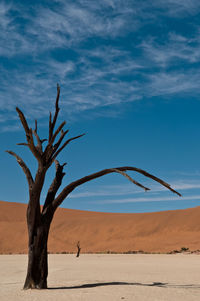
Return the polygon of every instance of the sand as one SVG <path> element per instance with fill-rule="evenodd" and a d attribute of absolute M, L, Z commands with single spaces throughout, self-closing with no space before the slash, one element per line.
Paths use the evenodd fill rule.
<path fill-rule="evenodd" d="M 169 252 L 175 249 L 179 250 L 184 247 L 194 250 L 200 249 L 200 225 L 199 221 L 200 211 L 200 207 L 188 209 L 150 213 L 129 214 L 115 213 L 103 213 L 74 210 L 59 208 L 54 217 L 50 231 L 48 247 L 49 252 L 77 252 L 76 245 L 79 240 L 82 252 L 109 252 L 107 251 L 122 252 L 135 251 L 142 250 L 146 252 Z M 0 254 L 17 253 L 27 253 L 27 245 L 26 208 L 26 204 L 4 202 L 0 201 Z"/>
<path fill-rule="evenodd" d="M 187 301 L 200 300 L 200 255 L 194 255 L 179 254 L 175 255 L 151 255 L 147 254 L 115 255 L 100 255 L 94 254 L 90 255 L 81 255 L 78 259 L 73 255 L 49 255 L 49 274 L 48 281 L 49 289 L 41 291 L 37 290 L 22 291 L 26 271 L 27 255 L 0 255 L 0 301 L 35 301 L 55 300 L 82 301 L 115 301 L 119 300 L 150 301 Z"/>

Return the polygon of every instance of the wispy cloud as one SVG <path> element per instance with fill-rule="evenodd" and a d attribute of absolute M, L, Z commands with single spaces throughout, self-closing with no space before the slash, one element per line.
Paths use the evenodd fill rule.
<path fill-rule="evenodd" d="M 173 188 L 174 186 L 175 188 L 176 189 L 181 191 L 185 190 L 198 189 L 200 188 L 200 181 L 194 181 L 196 182 L 192 181 L 193 182 L 189 181 L 178 181 L 174 183 L 172 183 Z"/>
<path fill-rule="evenodd" d="M 138 92 L 138 83 L 136 81 L 131 84 L 128 82 L 120 80 L 119 76 L 136 72 L 143 67 L 137 63 L 126 54 L 123 62 L 114 62 L 126 53 L 110 47 L 88 53 L 85 51 L 83 56 L 75 60 L 69 60 L 65 62 L 59 62 L 52 58 L 45 62 L 37 59 L 31 73 L 25 69 L 20 75 L 18 70 L 8 70 L 5 68 L 1 75 L 1 90 L 2 99 L 0 105 L 1 109 L 13 110 L 16 104 L 23 107 L 25 113 L 29 116 L 37 116 L 38 119 L 46 116 L 53 105 L 53 101 L 49 101 L 55 93 L 55 83 L 58 82 L 62 85 L 62 98 L 63 100 L 62 105 L 63 109 L 67 108 L 66 112 L 68 116 L 76 112 L 114 105 L 137 100 L 141 98 Z M 102 66 L 93 61 L 94 56 L 101 60 Z"/>
<path fill-rule="evenodd" d="M 182 12 L 191 13 L 197 13 L 200 8 L 200 4 L 196 1 L 180 1 L 176 0 L 160 1 L 155 0 L 150 5 L 148 1 L 127 1 L 125 6 L 123 1 L 105 0 L 98 2 L 84 0 L 74 1 L 50 1 L 46 7 L 43 3 L 33 3 L 30 7 L 16 2 L 1 2 L 0 7 L 0 27 L 1 33 L 0 42 L 1 68 L 2 72 L 0 76 L 1 84 L 0 90 L 1 94 L 0 109 L 14 113 L 9 115 L 12 121 L 15 117 L 14 108 L 16 104 L 23 107 L 25 114 L 29 117 L 45 118 L 53 105 L 52 99 L 55 94 L 55 86 L 58 81 L 62 87 L 63 111 L 70 118 L 79 113 L 88 110 L 93 113 L 95 117 L 104 115 L 113 116 L 120 114 L 119 106 L 124 109 L 126 103 L 140 100 L 144 97 L 167 96 L 174 94 L 182 95 L 186 93 L 198 94 L 200 91 L 199 68 L 194 65 L 200 63 L 200 43 L 198 26 L 194 27 L 193 35 L 189 38 L 185 35 L 171 30 L 165 34 L 164 41 L 160 41 L 156 31 L 150 35 L 143 31 L 143 27 L 153 24 L 156 19 L 156 24 L 162 28 L 162 14 L 177 17 L 179 11 L 181 19 Z M 90 113 L 87 118 L 91 118 Z"/>
<path fill-rule="evenodd" d="M 3 126 L 0 128 L 0 132 L 4 133 L 7 132 L 15 132 L 20 130 L 21 129 L 19 125 L 15 124 L 13 125 L 7 125 Z"/>
<path fill-rule="evenodd" d="M 48 7 L 38 4 L 32 5 L 30 10 L 21 5 L 7 4 L 5 2 L 1 4 L 1 8 L 2 38 L 4 43 L 1 49 L 3 55 L 13 55 L 16 53 L 25 52 L 34 53 L 35 51 L 40 52 L 49 49 L 61 47 L 68 47 L 75 46 L 82 41 L 92 36 L 103 37 L 114 37 L 123 33 L 126 28 L 127 30 L 131 24 L 131 30 L 137 29 L 138 20 L 137 13 L 138 9 L 127 3 L 126 7 L 120 2 L 112 1 L 106 1 L 93 3 L 88 1 L 52 1 Z M 18 22 L 18 18 L 24 21 L 23 32 Z M 9 40 L 5 38 L 9 35 Z M 23 10 L 23 16 L 21 13 Z M 12 13 L 14 10 L 15 14 Z"/>
<path fill-rule="evenodd" d="M 176 66 L 182 61 L 185 63 L 196 63 L 200 61 L 200 52 L 199 54 L 200 45 L 199 32 L 197 28 L 194 35 L 189 37 L 184 36 L 175 32 L 171 32 L 167 35 L 166 40 L 164 44 L 157 41 L 152 37 L 149 39 L 143 41 L 140 46 L 143 50 L 150 61 L 151 61 L 158 66 L 163 67 Z"/>
<path fill-rule="evenodd" d="M 70 198 L 86 198 L 90 197 L 107 196 L 126 195 L 136 194 L 141 193 L 141 190 L 137 189 L 139 188 L 132 184 L 126 184 L 122 185 L 113 185 L 101 186 L 101 190 L 97 187 L 96 186 L 95 190 L 88 191 L 88 190 L 86 191 L 82 189 L 84 191 L 72 193 L 70 196 Z"/>
<path fill-rule="evenodd" d="M 0 38 L 0 55 L 3 56 L 8 57 L 19 54 L 22 52 L 29 52 L 32 48 L 30 39 L 23 33 L 20 25 L 17 20 L 18 15 L 19 14 L 15 15 L 11 12 L 17 12 L 14 5 L 10 3 L 5 2 L 1 2 L 0 5 L 0 29 L 1 33 Z"/>
<path fill-rule="evenodd" d="M 200 176 L 200 170 L 195 170 L 193 171 L 175 171 L 173 174 L 180 176 L 191 177 L 195 177 L 195 178 Z"/>
<path fill-rule="evenodd" d="M 147 86 L 147 91 L 148 89 L 150 95 L 153 96 L 168 96 L 172 94 L 178 94 L 184 96 L 188 93 L 191 93 L 189 94 L 194 96 L 194 95 L 199 92 L 200 83 L 199 74 L 199 73 L 196 69 L 195 72 L 191 70 L 187 71 L 184 73 L 180 70 L 175 70 L 177 71 L 165 72 L 167 71 L 159 72 L 155 73 L 148 76 L 149 83 Z"/>
<path fill-rule="evenodd" d="M 184 16 L 189 14 L 192 15 L 197 13 L 200 9 L 200 5 L 198 0 L 190 0 L 192 1 L 184 0 L 154 0 L 153 3 L 154 5 L 163 9 L 163 13 L 171 16 L 180 18 Z"/>
<path fill-rule="evenodd" d="M 200 195 L 192 195 L 181 198 L 179 197 L 170 197 L 172 198 L 166 197 L 158 197 L 140 198 L 127 198 L 111 200 L 112 199 L 102 200 L 97 200 L 93 201 L 94 203 L 99 204 L 121 204 L 130 203 L 147 202 L 159 202 L 174 201 L 195 200 L 199 200 L 200 202 Z M 89 204 L 89 201 L 88 202 Z"/>
<path fill-rule="evenodd" d="M 101 188 L 98 188 L 98 186 L 95 186 L 95 189 L 91 187 L 91 191 L 86 190 L 82 188 L 79 192 L 75 192 L 71 194 L 69 198 L 92 198 L 110 196 L 108 197 L 124 195 L 131 195 L 135 197 L 133 198 L 138 198 L 139 193 L 144 195 L 144 191 L 141 189 L 132 184 L 121 184 L 119 185 L 109 185 L 101 186 Z M 183 194 L 184 198 L 185 199 L 189 196 L 184 196 L 186 194 L 191 193 L 191 190 L 196 190 L 200 189 L 200 181 L 188 179 L 189 180 L 179 180 L 175 181 L 171 180 L 170 182 L 171 186 L 172 187 Z M 157 183 L 151 183 L 151 185 L 148 185 L 145 180 L 144 184 L 151 188 L 151 190 L 150 194 L 156 195 L 160 194 L 158 195 L 162 198 L 164 197 L 159 193 L 168 193 L 168 192 L 165 187 L 162 186 Z M 173 199 L 175 198 L 169 196 L 165 198 L 168 199 L 174 198 Z"/>

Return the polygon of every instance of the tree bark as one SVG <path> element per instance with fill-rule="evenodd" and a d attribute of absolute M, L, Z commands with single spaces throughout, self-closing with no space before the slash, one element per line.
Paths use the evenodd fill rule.
<path fill-rule="evenodd" d="M 36 289 L 34 288 L 41 289 L 46 289 L 47 287 L 48 265 L 48 259 L 47 244 L 50 225 L 51 224 L 43 221 L 38 226 L 33 228 L 33 230 L 29 231 L 29 238 L 28 263 L 27 274 L 26 279 L 24 285 L 24 289 Z"/>

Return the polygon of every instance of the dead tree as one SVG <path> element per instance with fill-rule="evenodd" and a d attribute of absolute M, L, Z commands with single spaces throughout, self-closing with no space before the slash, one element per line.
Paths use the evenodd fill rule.
<path fill-rule="evenodd" d="M 129 176 L 125 171 L 133 171 L 143 175 L 159 183 L 180 196 L 178 192 L 171 188 L 169 184 L 149 173 L 139 168 L 127 166 L 104 169 L 81 178 L 72 182 L 65 186 L 63 190 L 58 195 L 57 192 L 61 185 L 65 174 L 63 170 L 66 163 L 61 164 L 56 159 L 58 156 L 70 142 L 83 136 L 84 134 L 64 140 L 69 131 L 64 129 L 66 122 L 64 121 L 55 129 L 59 111 L 59 106 L 60 88 L 57 84 L 57 95 L 55 105 L 55 113 L 49 115 L 48 139 L 40 139 L 38 132 L 37 121 L 35 121 L 35 129 L 30 128 L 28 123 L 22 111 L 17 106 L 16 110 L 24 130 L 26 137 L 26 142 L 18 144 L 28 147 L 32 154 L 36 158 L 38 165 L 34 178 L 30 170 L 22 158 L 12 151 L 7 151 L 10 155 L 14 156 L 26 176 L 29 188 L 29 198 L 27 210 L 28 244 L 28 262 L 27 275 L 25 280 L 24 289 L 43 289 L 47 288 L 48 263 L 47 258 L 47 244 L 50 226 L 55 212 L 58 207 L 68 196 L 77 187 L 87 182 L 111 173 L 118 173 L 124 176 L 134 184 L 142 188 L 146 191 L 151 189 L 144 186 Z M 47 192 L 43 207 L 40 206 L 40 198 L 47 171 L 54 162 L 55 164 L 55 177 Z"/>
<path fill-rule="evenodd" d="M 77 253 L 76 257 L 79 257 L 81 249 L 80 245 L 80 241 L 78 241 L 77 244 Z"/>

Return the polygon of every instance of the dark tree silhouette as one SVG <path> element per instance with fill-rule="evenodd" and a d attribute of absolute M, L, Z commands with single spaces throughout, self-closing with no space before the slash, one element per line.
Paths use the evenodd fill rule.
<path fill-rule="evenodd" d="M 58 207 L 69 194 L 77 187 L 89 181 L 111 173 L 118 173 L 125 177 L 133 183 L 146 191 L 151 189 L 144 186 L 130 177 L 125 171 L 134 171 L 147 177 L 159 183 L 180 196 L 178 192 L 171 188 L 169 184 L 149 173 L 139 168 L 127 166 L 105 169 L 76 180 L 65 186 L 63 190 L 58 194 L 57 193 L 62 183 L 63 178 L 65 174 L 63 170 L 66 163 L 61 165 L 56 158 L 60 153 L 70 142 L 83 136 L 84 134 L 64 140 L 69 130 L 63 130 L 66 123 L 64 120 L 55 130 L 55 127 L 59 112 L 59 106 L 60 88 L 57 84 L 57 95 L 55 105 L 55 111 L 54 116 L 50 112 L 49 119 L 49 128 L 48 139 L 40 139 L 37 128 L 37 121 L 35 121 L 35 129 L 30 128 L 26 119 L 22 111 L 17 106 L 16 110 L 26 135 L 26 143 L 19 143 L 19 145 L 27 146 L 37 161 L 38 167 L 34 178 L 30 170 L 25 163 L 22 158 L 12 151 L 7 151 L 10 155 L 14 156 L 21 167 L 26 176 L 29 188 L 29 198 L 27 210 L 28 244 L 28 263 L 27 274 L 24 286 L 24 289 L 34 288 L 43 289 L 47 288 L 48 263 L 47 258 L 47 243 L 50 226 L 55 212 Z M 55 178 L 50 186 L 46 196 L 43 207 L 40 206 L 40 198 L 47 171 L 54 162 L 55 164 Z M 45 142 L 45 147 L 42 146 Z"/>
<path fill-rule="evenodd" d="M 81 249 L 80 245 L 80 241 L 78 241 L 77 244 L 77 252 L 76 257 L 79 257 Z"/>

